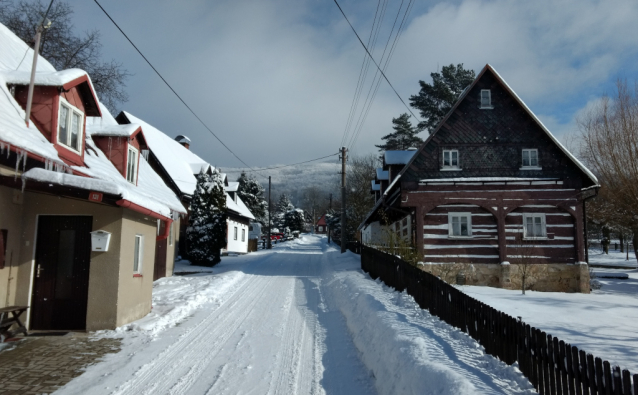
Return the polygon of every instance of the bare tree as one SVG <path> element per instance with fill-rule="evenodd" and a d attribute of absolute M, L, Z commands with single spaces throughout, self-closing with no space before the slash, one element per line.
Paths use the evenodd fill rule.
<path fill-rule="evenodd" d="M 121 63 L 114 60 L 106 61 L 101 60 L 101 50 L 100 33 L 96 30 L 86 32 L 82 35 L 76 35 L 71 18 L 73 11 L 72 7 L 67 3 L 62 1 L 55 1 L 46 17 L 52 21 L 51 27 L 42 32 L 40 54 L 46 59 L 58 70 L 77 68 L 84 70 L 89 74 L 102 103 L 115 113 L 117 105 L 128 100 L 128 96 L 125 91 L 125 81 L 130 75 Z M 37 24 L 42 20 L 49 6 L 49 1 L 38 0 L 32 1 L 21 0 L 16 3 L 4 0 L 0 2 L 0 22 L 6 26 L 33 48 Z"/>
<path fill-rule="evenodd" d="M 546 274 L 546 265 L 535 263 L 536 259 L 534 255 L 534 248 L 535 250 L 534 240 L 526 240 L 524 237 L 524 232 L 521 227 L 520 233 L 515 236 L 514 247 L 514 252 L 512 262 L 516 264 L 516 272 L 511 274 L 517 277 L 517 280 L 520 280 L 522 293 L 524 295 L 526 290 L 531 289 L 540 278 Z"/>
<path fill-rule="evenodd" d="M 374 197 L 370 192 L 371 186 L 371 182 L 375 177 L 375 172 L 378 165 L 378 157 L 373 154 L 362 156 L 354 156 L 349 158 L 347 170 L 346 187 L 347 221 L 348 229 L 347 228 L 348 239 L 351 240 L 358 226 L 365 218 L 374 205 Z"/>
<path fill-rule="evenodd" d="M 599 178 L 602 185 L 601 191 L 601 199 L 598 204 L 592 203 L 593 207 L 599 217 L 632 230 L 634 246 L 638 243 L 638 84 L 630 87 L 626 81 L 620 79 L 616 85 L 616 91 L 613 98 L 604 95 L 599 104 L 577 119 L 582 138 L 580 154 Z"/>

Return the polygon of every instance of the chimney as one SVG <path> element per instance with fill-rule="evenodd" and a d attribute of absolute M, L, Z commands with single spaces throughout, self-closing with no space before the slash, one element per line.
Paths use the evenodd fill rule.
<path fill-rule="evenodd" d="M 190 145 L 190 140 L 187 136 L 181 135 L 179 135 L 175 137 L 175 141 L 176 141 L 182 145 L 187 149 L 189 149 Z"/>

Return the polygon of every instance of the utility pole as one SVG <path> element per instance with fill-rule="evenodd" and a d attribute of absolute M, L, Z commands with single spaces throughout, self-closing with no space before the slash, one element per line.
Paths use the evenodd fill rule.
<path fill-rule="evenodd" d="M 28 128 L 30 121 L 30 114 L 31 112 L 35 77 L 41 37 L 43 31 L 51 26 L 51 21 L 46 18 L 53 2 L 52 0 L 44 17 L 38 24 L 36 28 L 34 51 L 31 73 L 26 106 L 25 121 Z"/>
<path fill-rule="evenodd" d="M 269 223 L 268 227 L 268 231 L 267 248 L 270 249 L 272 248 L 271 239 L 271 229 L 272 225 L 271 218 L 271 176 L 269 176 L 268 200 L 268 219 L 269 219 L 268 223 Z"/>
<path fill-rule="evenodd" d="M 330 224 L 327 224 L 328 232 L 328 245 L 331 241 L 331 228 Z M 329 202 L 329 210 L 332 211 L 332 193 L 330 193 Z"/>
<path fill-rule="evenodd" d="M 342 183 L 341 192 L 342 196 L 341 209 L 341 238 L 340 242 L 341 246 L 341 253 L 346 252 L 346 242 L 347 244 L 346 235 L 346 161 L 347 159 L 346 154 L 347 150 L 346 147 L 342 147 L 341 150 L 342 170 L 341 174 L 342 178 Z"/>

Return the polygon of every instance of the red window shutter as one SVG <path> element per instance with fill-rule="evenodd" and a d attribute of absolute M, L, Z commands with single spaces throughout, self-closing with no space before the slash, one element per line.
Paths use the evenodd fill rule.
<path fill-rule="evenodd" d="M 7 238 L 8 234 L 8 230 L 6 229 L 1 229 L 0 232 L 0 269 L 3 269 L 5 265 L 6 249 Z"/>

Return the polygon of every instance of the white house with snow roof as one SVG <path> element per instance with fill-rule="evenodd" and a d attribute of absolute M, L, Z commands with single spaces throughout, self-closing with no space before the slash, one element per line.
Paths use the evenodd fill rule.
<path fill-rule="evenodd" d="M 206 172 L 214 169 L 211 165 L 190 150 L 190 139 L 183 135 L 178 135 L 173 139 L 155 127 L 123 110 L 115 119 L 122 125 L 137 124 L 142 126 L 149 150 L 148 157 L 148 162 L 180 199 L 184 206 L 188 208 L 196 187 L 196 176 L 202 171 Z M 229 182 L 226 175 L 222 174 L 224 180 L 228 218 L 227 239 L 227 246 L 221 253 L 238 253 L 242 254 L 248 252 L 248 242 L 249 222 L 255 218 L 237 194 L 238 182 Z M 188 223 L 187 217 L 181 221 L 179 250 L 187 255 L 188 247 L 185 234 Z"/>
<path fill-rule="evenodd" d="M 112 329 L 145 316 L 151 309 L 153 277 L 156 273 L 156 244 L 171 238 L 173 224 L 186 209 L 153 169 L 139 154 L 147 148 L 141 125 L 120 127 L 100 104 L 87 72 L 77 69 L 57 71 L 42 57 L 38 61 L 30 122 L 25 123 L 27 94 L 33 51 L 7 28 L 0 26 L 0 161 L 0 289 L 0 307 L 16 305 L 29 306 L 26 322 L 29 329 L 56 330 L 85 330 Z"/>

